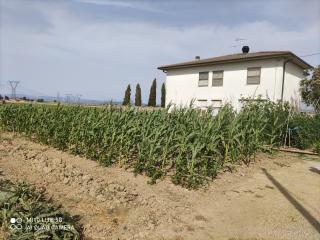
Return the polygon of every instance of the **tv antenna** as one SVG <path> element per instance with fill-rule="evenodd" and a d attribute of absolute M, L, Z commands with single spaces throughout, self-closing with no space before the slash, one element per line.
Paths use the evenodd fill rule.
<path fill-rule="evenodd" d="M 9 81 L 9 83 L 11 87 L 11 97 L 14 99 L 16 99 L 16 89 L 19 83 L 19 81 Z"/>
<path fill-rule="evenodd" d="M 243 38 L 241 38 L 237 37 L 237 39 L 236 37 L 234 41 L 237 43 L 234 45 L 230 46 L 230 48 L 233 48 L 241 46 L 246 42 L 247 42 L 247 39 Z"/>
<path fill-rule="evenodd" d="M 237 42 L 246 41 L 248 39 L 242 38 L 236 38 L 235 41 Z"/>

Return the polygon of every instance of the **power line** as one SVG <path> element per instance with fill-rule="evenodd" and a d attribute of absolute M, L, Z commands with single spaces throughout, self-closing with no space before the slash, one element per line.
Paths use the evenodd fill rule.
<path fill-rule="evenodd" d="M 25 87 L 21 85 L 19 88 L 22 89 L 21 93 L 26 94 L 38 96 L 43 96 L 47 95 L 46 93 L 42 92 L 29 88 Z"/>
<path fill-rule="evenodd" d="M 298 57 L 306 57 L 310 56 L 319 55 L 320 53 L 319 51 L 318 53 L 314 53 L 306 55 L 300 56 Z"/>

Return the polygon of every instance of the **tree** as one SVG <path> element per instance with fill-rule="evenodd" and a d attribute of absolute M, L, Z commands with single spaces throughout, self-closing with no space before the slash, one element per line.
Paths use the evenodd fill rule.
<path fill-rule="evenodd" d="M 9 97 L 7 96 L 4 97 L 5 100 L 9 100 Z"/>
<path fill-rule="evenodd" d="M 165 83 L 163 83 L 161 89 L 161 107 L 165 108 L 163 107 L 165 107 L 165 103 L 166 93 Z"/>
<path fill-rule="evenodd" d="M 140 106 L 142 105 L 141 96 L 141 88 L 139 84 L 136 85 L 135 100 L 135 106 Z"/>
<path fill-rule="evenodd" d="M 153 81 L 152 85 L 150 89 L 149 99 L 148 104 L 148 106 L 152 106 L 155 107 L 156 105 L 156 77 Z"/>
<path fill-rule="evenodd" d="M 125 95 L 123 100 L 123 104 L 121 105 L 130 105 L 131 97 L 131 90 L 130 83 L 127 87 L 126 92 L 125 90 Z"/>
<path fill-rule="evenodd" d="M 300 85 L 300 89 L 301 95 L 303 100 L 308 106 L 311 105 L 315 108 L 315 111 L 320 112 L 320 64 L 318 67 L 314 68 L 312 74 L 311 78 L 307 78 L 307 77 L 301 81 Z"/>
<path fill-rule="evenodd" d="M 1 94 L 0 95 L 0 100 L 3 100 L 3 98 Z"/>

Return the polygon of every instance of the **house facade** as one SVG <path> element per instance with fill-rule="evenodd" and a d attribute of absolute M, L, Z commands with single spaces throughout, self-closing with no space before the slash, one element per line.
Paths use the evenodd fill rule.
<path fill-rule="evenodd" d="M 162 66 L 158 68 L 166 73 L 166 105 L 171 104 L 177 106 L 189 106 L 192 101 L 194 107 L 199 108 L 206 108 L 210 106 L 217 110 L 225 103 L 231 103 L 235 109 L 240 110 L 244 100 L 258 98 L 265 99 L 269 99 L 273 101 L 288 101 L 298 107 L 300 102 L 299 85 L 300 81 L 304 78 L 304 71 L 313 67 L 301 59 L 291 52 L 283 51 L 263 52 L 249 53 L 245 46 L 242 53 L 200 60 L 198 56 L 194 61 Z"/>

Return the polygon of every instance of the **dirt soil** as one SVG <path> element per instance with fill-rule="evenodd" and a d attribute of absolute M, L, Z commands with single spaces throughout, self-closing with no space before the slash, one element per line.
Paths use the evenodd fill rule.
<path fill-rule="evenodd" d="M 115 166 L 106 168 L 93 161 L 42 145 L 12 134 L 2 133 L 0 137 L 0 169 L 2 176 L 13 181 L 23 180 L 38 187 L 45 187 L 49 196 L 73 215 L 79 215 L 83 224 L 85 239 L 160 239 L 185 240 L 201 239 L 205 240 L 218 239 L 238 240 L 251 239 L 320 239 L 320 158 L 316 156 L 299 155 L 279 153 L 273 156 L 263 154 L 257 155 L 257 161 L 249 166 L 237 166 L 233 172 L 223 172 L 208 186 L 199 190 L 189 190 L 172 184 L 170 179 L 165 179 L 154 185 L 147 184 L 148 178 L 141 175 L 135 177 L 131 171 Z"/>

